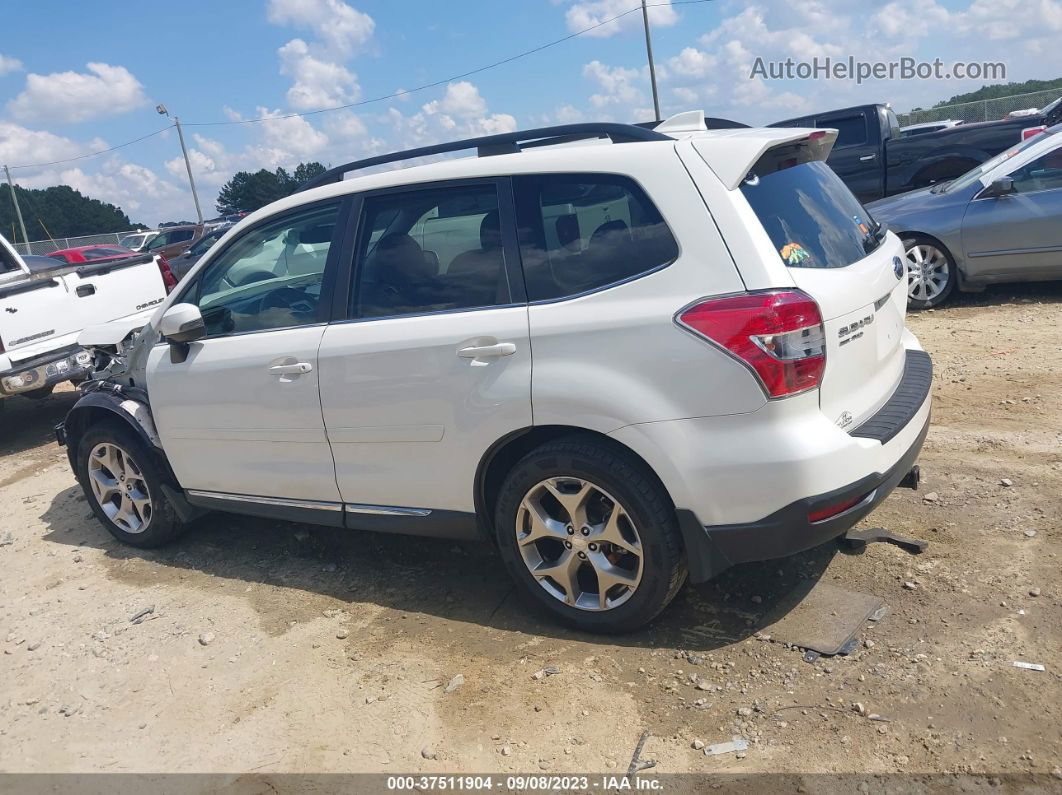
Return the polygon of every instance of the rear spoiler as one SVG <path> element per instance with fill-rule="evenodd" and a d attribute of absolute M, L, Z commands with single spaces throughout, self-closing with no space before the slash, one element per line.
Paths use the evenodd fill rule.
<path fill-rule="evenodd" d="M 707 164 L 729 190 L 737 189 L 750 173 L 761 175 L 810 161 L 826 160 L 837 138 L 837 129 L 762 128 L 754 131 L 727 135 L 723 134 L 694 139 L 693 145 Z"/>

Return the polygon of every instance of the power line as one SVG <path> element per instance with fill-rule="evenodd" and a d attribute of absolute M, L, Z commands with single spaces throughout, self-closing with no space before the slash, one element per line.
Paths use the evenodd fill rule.
<path fill-rule="evenodd" d="M 184 122 L 184 126 L 223 126 L 249 124 L 322 114 L 404 97 L 493 69 L 521 59 L 566 42 L 609 24 L 643 8 L 640 3 L 623 12 L 560 38 L 494 62 L 459 74 L 418 86 L 414 88 L 342 105 L 303 112 L 249 119 L 207 122 Z M 12 170 L 44 167 L 78 161 L 109 153 L 149 139 L 171 129 L 171 125 L 154 132 L 109 148 L 69 158 L 45 162 L 9 166 Z M 646 3 L 647 8 L 666 6 L 691 5 L 713 2 L 717 0 L 672 0 L 668 2 Z"/>
<path fill-rule="evenodd" d="M 14 165 L 9 166 L 10 169 L 22 169 L 42 167 L 63 164 L 97 156 L 118 150 L 151 138 L 160 134 L 172 128 L 172 124 L 164 128 L 124 143 L 105 149 L 65 159 L 30 164 Z"/>
<path fill-rule="evenodd" d="M 283 115 L 224 121 L 204 122 L 184 122 L 184 126 L 222 126 L 259 123 L 284 119 L 310 116 L 358 107 L 389 100 L 402 98 L 413 94 L 472 76 L 510 63 L 566 42 L 616 21 L 634 12 L 643 10 L 641 3 L 618 14 L 563 37 L 483 66 L 452 76 L 421 85 L 411 89 L 404 89 L 393 93 L 342 105 L 302 112 L 296 112 Z M 666 6 L 702 4 L 716 0 L 672 0 L 672 2 L 646 3 L 647 8 Z"/>

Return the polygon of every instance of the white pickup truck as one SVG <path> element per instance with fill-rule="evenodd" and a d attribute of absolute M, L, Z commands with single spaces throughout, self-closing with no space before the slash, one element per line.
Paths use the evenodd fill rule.
<path fill-rule="evenodd" d="M 87 327 L 122 319 L 146 322 L 155 308 L 164 301 L 167 292 L 157 256 L 139 255 L 125 259 L 69 266 L 57 261 L 54 269 L 30 269 L 8 241 L 0 235 L 0 397 L 19 395 L 34 398 L 47 396 L 58 382 L 84 380 L 92 370 L 92 356 L 77 344 L 78 334 Z"/>

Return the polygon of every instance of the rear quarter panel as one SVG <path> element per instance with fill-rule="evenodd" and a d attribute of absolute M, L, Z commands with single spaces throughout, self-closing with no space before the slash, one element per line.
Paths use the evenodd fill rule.
<path fill-rule="evenodd" d="M 625 158 L 616 164 L 614 172 L 628 174 L 638 182 L 658 208 L 678 242 L 680 255 L 673 263 L 651 274 L 575 298 L 530 304 L 529 313 L 533 354 L 532 399 L 535 424 L 575 425 L 606 433 L 631 424 L 697 416 L 722 415 L 755 410 L 766 402 L 762 391 L 751 375 L 734 359 L 678 327 L 673 320 L 677 312 L 701 297 L 743 291 L 744 284 L 704 202 L 673 148 L 667 145 L 636 161 Z M 602 167 L 580 169 L 575 165 L 565 170 L 603 171 Z M 624 146 L 616 146 L 617 160 L 624 156 Z"/>

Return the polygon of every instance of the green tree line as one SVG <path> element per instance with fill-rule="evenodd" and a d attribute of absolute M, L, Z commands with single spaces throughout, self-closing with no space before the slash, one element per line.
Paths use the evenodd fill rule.
<path fill-rule="evenodd" d="M 1048 80 L 1041 80 L 1033 79 L 1018 83 L 1012 83 L 985 85 L 974 91 L 954 96 L 938 102 L 931 107 L 936 108 L 957 104 L 995 99 L 1016 95 L 1056 89 L 1062 93 L 1062 78 Z M 922 108 L 916 108 L 912 110 L 922 110 Z"/>
<path fill-rule="evenodd" d="M 55 186 L 43 189 L 25 189 L 16 185 L 15 190 L 30 241 L 127 230 L 143 226 L 134 225 L 120 207 L 87 197 L 68 186 Z M 9 186 L 3 182 L 0 186 L 0 233 L 11 240 L 21 240 L 21 232 L 19 228 Z"/>
<path fill-rule="evenodd" d="M 324 172 L 326 168 L 323 164 L 314 161 L 307 163 L 300 163 L 290 175 L 284 168 L 278 168 L 274 171 L 263 169 L 256 172 L 238 171 L 220 190 L 216 204 L 218 212 L 225 214 L 240 212 L 251 212 L 272 202 L 289 195 L 300 185 L 307 180 Z"/>

